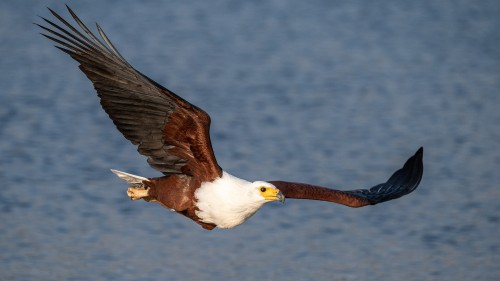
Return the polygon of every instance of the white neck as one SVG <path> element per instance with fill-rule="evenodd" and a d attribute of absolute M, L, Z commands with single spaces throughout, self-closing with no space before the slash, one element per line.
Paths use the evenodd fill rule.
<path fill-rule="evenodd" d="M 258 193 L 251 182 L 235 177 L 224 171 L 221 177 L 211 182 L 202 183 L 201 187 L 194 193 L 198 201 L 196 204 L 199 210 L 196 214 L 204 223 L 212 223 L 216 225 L 220 228 L 231 228 L 243 223 L 255 213 L 266 202 Z"/>

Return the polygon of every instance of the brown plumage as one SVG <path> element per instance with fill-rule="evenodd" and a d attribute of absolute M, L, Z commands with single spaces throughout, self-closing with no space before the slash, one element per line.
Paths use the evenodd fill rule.
<path fill-rule="evenodd" d="M 157 202 L 193 220 L 206 229 L 212 229 L 217 226 L 223 228 L 230 228 L 242 223 L 252 215 L 266 202 L 287 198 L 321 200 L 338 203 L 353 207 L 372 205 L 400 197 L 413 191 L 419 184 L 423 171 L 422 159 L 423 151 L 422 147 L 386 183 L 378 185 L 370 189 L 342 191 L 305 184 L 280 181 L 250 183 L 227 174 L 218 165 L 212 148 L 209 134 L 210 118 L 208 114 L 152 80 L 133 68 L 119 53 L 98 25 L 97 30 L 104 43 L 87 28 L 71 9 L 66 7 L 74 20 L 87 35 L 83 34 L 52 10 L 48 10 L 61 23 L 57 24 L 47 19 L 42 18 L 51 27 L 39 26 L 50 34 L 41 34 L 61 45 L 57 47 L 80 63 L 79 67 L 93 84 L 103 108 L 123 135 L 137 147 L 138 152 L 146 157 L 150 166 L 164 174 L 162 177 L 148 179 L 117 171 L 113 171 L 132 186 L 128 190 L 129 198 Z"/>
<path fill-rule="evenodd" d="M 347 191 L 336 190 L 323 187 L 300 183 L 296 183 L 280 181 L 268 181 L 282 191 L 286 198 L 318 200 L 332 202 L 342 204 L 351 207 L 360 207 L 368 205 L 373 205 L 401 197 L 413 191 L 419 184 L 421 180 L 423 171 L 423 165 L 422 161 L 423 153 L 423 148 L 421 148 L 410 158 L 409 158 L 402 168 L 394 173 L 387 182 L 379 184 L 369 189 L 362 189 Z"/>
<path fill-rule="evenodd" d="M 43 34 L 66 48 L 58 47 L 80 63 L 80 68 L 93 83 L 103 108 L 123 135 L 135 145 L 138 145 L 138 152 L 147 157 L 148 164 L 165 175 L 176 174 L 184 174 L 197 177 L 202 181 L 210 181 L 221 175 L 222 171 L 217 163 L 211 147 L 209 134 L 210 118 L 208 114 L 147 77 L 136 70 L 119 54 L 98 26 L 99 32 L 109 47 L 102 44 L 79 19 L 73 11 L 68 7 L 69 12 L 84 31 L 94 40 L 92 41 L 77 30 L 56 13 L 50 9 L 52 14 L 71 30 L 74 34 L 67 31 L 58 25 L 44 18 L 45 21 L 63 33 L 38 25 L 59 38 Z"/>

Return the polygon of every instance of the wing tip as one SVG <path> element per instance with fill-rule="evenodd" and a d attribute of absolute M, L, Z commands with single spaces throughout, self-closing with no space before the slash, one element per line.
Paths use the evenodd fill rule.
<path fill-rule="evenodd" d="M 423 156 L 424 149 L 422 145 L 417 151 L 415 154 L 415 155 L 422 156 Z"/>

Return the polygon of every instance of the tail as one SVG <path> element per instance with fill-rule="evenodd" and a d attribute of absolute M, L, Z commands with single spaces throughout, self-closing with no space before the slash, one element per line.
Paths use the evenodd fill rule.
<path fill-rule="evenodd" d="M 144 186 L 143 181 L 148 181 L 148 179 L 147 178 L 131 174 L 116 170 L 111 169 L 112 172 L 116 174 L 119 178 L 125 181 L 131 185 L 132 186 L 138 187 L 139 186 Z"/>

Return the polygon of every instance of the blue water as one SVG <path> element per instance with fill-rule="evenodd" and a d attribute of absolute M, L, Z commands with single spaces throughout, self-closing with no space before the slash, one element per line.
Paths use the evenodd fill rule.
<path fill-rule="evenodd" d="M 103 112 L 89 82 L 77 68 L 77 64 L 42 37 L 33 22 L 42 22 L 35 15 L 49 16 L 46 5 L 66 15 L 62 1 L 0 1 L 0 181 L 0 275 L 2 280 L 413 280 L 500 280 L 500 259 L 500 1 L 281 1 L 66 1 L 89 25 L 98 20 L 123 55 L 139 70 L 210 113 L 212 117 L 212 139 L 219 164 L 230 173 L 248 179 L 300 181 L 346 189 L 368 187 L 383 181 L 421 146 L 425 146 L 425 174 L 420 187 L 409 196 L 377 206 L 354 209 L 322 202 L 288 200 L 285 205 L 268 204 L 245 224 L 231 230 L 206 231 L 181 216 L 150 203 L 129 201 L 125 194 L 126 186 L 108 170 L 112 168 L 147 176 L 159 176 L 116 130 Z"/>

